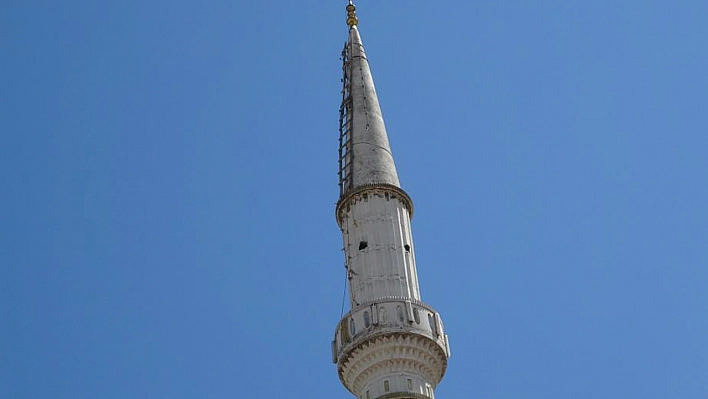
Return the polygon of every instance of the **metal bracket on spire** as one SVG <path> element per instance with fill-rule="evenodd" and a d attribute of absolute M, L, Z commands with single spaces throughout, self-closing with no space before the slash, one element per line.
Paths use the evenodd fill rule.
<path fill-rule="evenodd" d="M 357 25 L 358 23 L 358 19 L 356 16 L 356 11 L 355 13 L 356 8 L 354 5 L 352 0 L 349 0 L 349 4 L 346 8 L 347 12 L 347 24 L 350 28 Z"/>

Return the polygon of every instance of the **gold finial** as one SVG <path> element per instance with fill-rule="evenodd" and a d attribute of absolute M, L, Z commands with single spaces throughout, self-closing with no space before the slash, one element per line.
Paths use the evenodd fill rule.
<path fill-rule="evenodd" d="M 353 3 L 352 0 L 349 0 L 349 4 L 346 8 L 347 12 L 347 24 L 350 28 L 357 25 L 358 24 L 358 20 L 356 16 L 356 11 L 355 13 L 356 8 Z"/>

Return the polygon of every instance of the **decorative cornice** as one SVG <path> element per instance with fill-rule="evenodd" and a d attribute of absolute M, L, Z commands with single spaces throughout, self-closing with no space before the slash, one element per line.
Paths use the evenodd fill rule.
<path fill-rule="evenodd" d="M 383 335 L 373 336 L 362 342 L 339 359 L 338 366 L 340 380 L 354 395 L 359 395 L 364 386 L 370 381 L 383 374 L 393 371 L 409 372 L 418 375 L 433 386 L 437 385 L 442 378 L 447 367 L 447 356 L 443 349 L 430 338 L 414 333 L 392 333 Z"/>
<path fill-rule="evenodd" d="M 380 396 L 374 399 L 430 399 L 430 397 L 418 393 L 406 392 L 393 392 Z"/>
<path fill-rule="evenodd" d="M 342 227 L 342 213 L 346 206 L 350 205 L 352 201 L 356 200 L 366 194 L 379 191 L 391 194 L 398 195 L 396 198 L 400 200 L 407 209 L 412 220 L 413 214 L 413 202 L 409 195 L 401 188 L 391 184 L 385 183 L 369 183 L 357 186 L 355 189 L 342 196 L 337 203 L 336 208 L 335 215 L 340 228 Z"/>

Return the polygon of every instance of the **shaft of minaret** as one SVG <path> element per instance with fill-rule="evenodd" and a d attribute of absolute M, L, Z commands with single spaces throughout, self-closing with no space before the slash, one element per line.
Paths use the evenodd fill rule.
<path fill-rule="evenodd" d="M 349 36 L 342 54 L 344 82 L 340 112 L 339 175 L 340 196 L 336 210 L 337 221 L 342 231 L 351 310 L 339 323 L 333 344 L 333 361 L 337 363 L 340 378 L 347 389 L 361 399 L 381 399 L 434 398 L 434 389 L 443 377 L 450 352 L 440 315 L 431 307 L 421 302 L 410 222 L 413 210 L 411 198 L 401 189 L 373 79 L 357 25 L 356 6 L 350 1 L 346 8 Z"/>

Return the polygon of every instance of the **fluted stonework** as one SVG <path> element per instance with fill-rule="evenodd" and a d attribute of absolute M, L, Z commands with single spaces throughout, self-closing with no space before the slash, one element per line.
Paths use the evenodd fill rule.
<path fill-rule="evenodd" d="M 406 193 L 398 187 L 387 184 L 367 184 L 359 187 L 353 192 L 342 198 L 337 209 L 337 218 L 344 236 L 344 251 L 346 256 L 350 291 L 352 306 L 371 301 L 375 298 L 386 296 L 404 296 L 419 300 L 420 298 L 410 221 L 412 203 Z"/>

